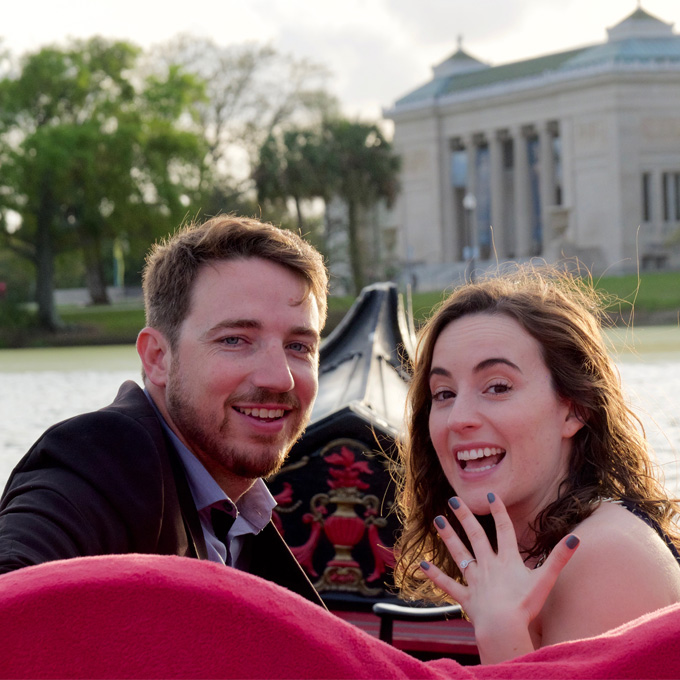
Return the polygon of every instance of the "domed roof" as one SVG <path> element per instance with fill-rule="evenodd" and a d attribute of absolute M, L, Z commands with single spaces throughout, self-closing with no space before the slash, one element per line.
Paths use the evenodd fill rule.
<path fill-rule="evenodd" d="M 438 100 L 458 95 L 467 96 L 472 90 L 485 91 L 540 85 L 554 78 L 577 77 L 594 69 L 599 71 L 677 69 L 680 64 L 680 36 L 673 31 L 673 24 L 664 22 L 638 6 L 636 10 L 616 25 L 608 29 L 608 41 L 598 44 L 496 66 L 491 66 L 471 56 L 463 50 L 459 40 L 458 50 L 447 59 L 434 67 L 434 78 L 397 100 L 391 112 L 410 108 L 430 105 Z"/>
<path fill-rule="evenodd" d="M 672 23 L 667 23 L 647 12 L 640 6 L 630 15 L 614 26 L 607 30 L 609 42 L 634 38 L 666 38 L 674 35 Z"/>
<path fill-rule="evenodd" d="M 433 67 L 433 72 L 434 78 L 438 78 L 469 73 L 483 69 L 489 68 L 489 65 L 477 59 L 465 51 L 462 47 L 462 36 L 458 36 L 458 48 L 456 52 L 446 59 Z"/>

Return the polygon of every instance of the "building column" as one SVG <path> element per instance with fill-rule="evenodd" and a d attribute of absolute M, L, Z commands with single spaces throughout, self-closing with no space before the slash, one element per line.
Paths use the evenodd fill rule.
<path fill-rule="evenodd" d="M 441 116 L 436 114 L 436 137 L 439 186 L 439 212 L 440 234 L 440 249 L 438 261 L 442 263 L 453 261 L 455 251 L 453 217 L 454 210 L 451 186 L 450 147 L 450 142 L 445 136 L 444 126 Z"/>
<path fill-rule="evenodd" d="M 551 208 L 555 203 L 555 176 L 553 144 L 553 134 L 548 123 L 538 126 L 539 144 L 539 186 L 542 232 L 542 244 L 544 248 L 554 237 L 551 216 Z"/>
<path fill-rule="evenodd" d="M 466 196 L 474 196 L 476 202 L 477 180 L 477 145 L 475 136 L 471 134 L 464 137 L 463 141 L 466 149 L 467 161 Z M 476 257 L 478 245 L 477 230 L 477 221 L 476 209 L 466 210 L 464 205 L 466 225 L 466 247 L 472 247 Z"/>
<path fill-rule="evenodd" d="M 493 241 L 493 248 L 496 252 L 500 260 L 507 257 L 508 250 L 506 220 L 504 220 L 503 179 L 503 165 L 502 142 L 497 131 L 486 132 L 489 148 L 490 173 L 491 211 L 491 221 Z"/>
<path fill-rule="evenodd" d="M 529 167 L 527 140 L 522 127 L 516 127 L 512 132 L 514 161 L 513 174 L 515 201 L 515 258 L 529 257 L 531 246 L 531 223 Z"/>
<path fill-rule="evenodd" d="M 663 188 L 663 174 L 661 170 L 655 169 L 651 174 L 650 201 L 652 230 L 654 236 L 654 240 L 659 243 L 663 241 L 664 221 Z"/>

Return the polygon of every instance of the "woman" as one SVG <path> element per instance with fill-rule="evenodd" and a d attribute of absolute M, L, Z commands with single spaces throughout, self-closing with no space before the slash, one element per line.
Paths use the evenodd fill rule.
<path fill-rule="evenodd" d="M 602 339 L 600 299 L 582 281 L 551 269 L 518 268 L 503 275 L 459 288 L 442 305 L 421 333 L 409 400 L 407 436 L 401 448 L 404 477 L 399 485 L 398 506 L 404 528 L 397 547 L 396 579 L 404 597 L 459 602 L 473 624 L 482 663 L 495 663 L 562 641 L 593 636 L 659 608 L 680 601 L 679 533 L 674 521 L 679 511 L 656 479 L 638 420 L 625 404 L 618 376 Z"/>

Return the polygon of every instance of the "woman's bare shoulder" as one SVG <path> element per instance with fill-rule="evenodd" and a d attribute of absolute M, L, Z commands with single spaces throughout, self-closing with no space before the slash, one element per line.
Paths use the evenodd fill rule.
<path fill-rule="evenodd" d="M 677 562 L 664 541 L 654 529 L 643 520 L 618 503 L 604 501 L 590 516 L 574 529 L 574 533 L 579 536 L 585 549 L 582 553 L 582 557 L 596 557 L 600 559 L 606 559 L 605 553 L 613 550 L 616 557 L 620 557 L 622 551 L 630 555 L 635 555 L 643 561 L 669 563 L 677 566 Z"/>
<path fill-rule="evenodd" d="M 680 567 L 665 543 L 654 529 L 623 507 L 612 503 L 603 503 L 592 515 L 581 523 L 573 532 L 580 540 L 578 549 L 559 577 L 541 613 L 541 624 L 545 644 L 596 635 L 654 610 L 680 601 Z"/>

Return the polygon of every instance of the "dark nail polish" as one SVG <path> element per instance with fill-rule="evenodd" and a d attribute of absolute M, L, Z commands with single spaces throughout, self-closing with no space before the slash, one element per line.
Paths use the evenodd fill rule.
<path fill-rule="evenodd" d="M 426 561 L 421 561 L 420 563 L 420 567 L 424 570 L 426 571 L 430 569 L 430 564 Z"/>
<path fill-rule="evenodd" d="M 487 498 L 489 503 L 493 503 L 495 500 L 495 495 L 491 492 L 487 494 Z"/>
<path fill-rule="evenodd" d="M 566 539 L 566 544 L 569 549 L 575 549 L 578 545 L 580 541 L 579 540 L 575 535 L 571 535 Z"/>
<path fill-rule="evenodd" d="M 445 521 L 443 517 L 441 516 L 437 516 L 434 521 L 436 525 L 439 529 L 444 529 L 445 527 Z"/>
<path fill-rule="evenodd" d="M 455 510 L 459 508 L 460 507 L 460 503 L 458 499 L 455 497 L 453 497 L 449 499 L 449 503 L 451 507 Z"/>

